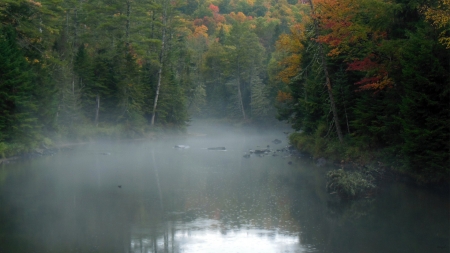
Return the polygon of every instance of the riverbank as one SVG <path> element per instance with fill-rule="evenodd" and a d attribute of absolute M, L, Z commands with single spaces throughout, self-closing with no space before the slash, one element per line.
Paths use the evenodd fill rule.
<path fill-rule="evenodd" d="M 423 187 L 436 189 L 448 192 L 450 184 L 450 176 L 444 177 L 434 177 L 427 174 L 422 174 L 409 169 L 406 161 L 393 149 L 378 149 L 374 148 L 369 145 L 364 146 L 357 143 L 353 143 L 349 140 L 342 144 L 335 140 L 319 136 L 309 136 L 302 133 L 294 133 L 289 136 L 289 140 L 292 145 L 300 151 L 306 153 L 320 165 L 325 162 L 335 165 L 337 169 L 330 171 L 327 175 L 328 179 L 327 186 L 329 193 L 338 194 L 341 198 L 350 199 L 365 197 L 372 195 L 377 191 L 378 185 L 388 181 L 398 181 Z"/>

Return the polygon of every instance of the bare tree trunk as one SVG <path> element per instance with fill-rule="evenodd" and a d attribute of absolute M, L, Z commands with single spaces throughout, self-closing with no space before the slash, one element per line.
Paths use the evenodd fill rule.
<path fill-rule="evenodd" d="M 95 118 L 95 125 L 97 128 L 98 124 L 99 113 L 100 105 L 100 97 L 97 93 L 96 98 L 96 100 L 97 104 Z"/>
<path fill-rule="evenodd" d="M 160 56 L 160 66 L 158 72 L 158 81 L 155 98 L 154 101 L 153 109 L 151 123 L 152 127 L 154 125 L 156 112 L 157 104 L 159 96 L 160 89 L 162 76 L 163 64 L 164 57 L 165 43 L 166 28 L 167 18 L 167 6 L 166 1 L 168 0 L 164 0 L 164 8 L 162 20 L 163 20 L 162 40 Z"/>
<path fill-rule="evenodd" d="M 327 89 L 329 96 L 331 106 L 333 113 L 333 117 L 335 124 L 337 134 L 340 142 L 342 143 L 343 141 L 343 137 L 340 125 L 337 111 L 334 98 L 332 91 L 332 88 L 326 60 L 322 44 L 318 43 L 320 59 L 321 59 L 321 63 L 325 76 Z M 315 36 L 317 39 L 319 29 L 317 20 L 314 18 L 315 10 L 313 5 L 312 0 L 309 0 L 310 8 L 311 6 L 312 16 L 314 20 Z"/>
<path fill-rule="evenodd" d="M 238 97 L 241 109 L 243 115 L 243 119 L 246 120 L 246 116 L 243 104 L 243 100 L 241 90 L 240 72 L 240 66 L 239 55 L 237 55 L 237 59 L 238 75 L 237 79 L 238 81 Z"/>

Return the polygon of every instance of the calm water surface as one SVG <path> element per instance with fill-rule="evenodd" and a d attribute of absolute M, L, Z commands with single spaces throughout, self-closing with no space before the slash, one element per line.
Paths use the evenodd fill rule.
<path fill-rule="evenodd" d="M 263 148 L 279 149 L 287 145 L 286 138 L 282 131 L 240 130 L 215 126 L 189 128 L 190 135 L 166 138 L 155 141 L 116 142 L 85 145 L 50 156 L 0 166 L 0 252 L 348 252 L 374 253 L 383 252 L 450 252 L 450 208 L 448 195 L 443 195 L 397 183 L 383 187 L 378 197 L 345 204 L 338 202 L 326 193 L 324 173 L 332 167 L 317 167 L 308 159 L 285 157 L 288 153 L 278 152 L 278 156 L 242 157 L 248 149 Z M 227 151 L 212 151 L 205 148 L 224 146 Z M 189 145 L 188 149 L 175 149 L 174 145 Z M 270 142 L 276 138 L 283 141 L 277 145 Z"/>

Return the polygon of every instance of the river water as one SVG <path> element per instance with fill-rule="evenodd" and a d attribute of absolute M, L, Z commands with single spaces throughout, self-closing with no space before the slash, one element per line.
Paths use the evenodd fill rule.
<path fill-rule="evenodd" d="M 190 128 L 187 136 L 178 135 L 150 141 L 110 142 L 82 145 L 52 155 L 0 166 L 0 252 L 222 252 L 341 252 L 345 253 L 414 252 L 450 252 L 450 207 L 448 195 L 399 183 L 384 185 L 376 197 L 347 203 L 340 203 L 325 191 L 325 173 L 333 167 L 317 167 L 310 159 L 293 157 L 281 151 L 274 155 L 242 157 L 250 149 L 262 149 L 269 145 L 271 150 L 281 149 L 288 144 L 282 129 L 268 130 L 196 125 Z M 226 147 L 226 151 L 207 150 L 208 147 Z M 190 148 L 174 148 L 175 145 L 184 145 Z M 275 139 L 282 140 L 280 144 L 271 143 Z"/>

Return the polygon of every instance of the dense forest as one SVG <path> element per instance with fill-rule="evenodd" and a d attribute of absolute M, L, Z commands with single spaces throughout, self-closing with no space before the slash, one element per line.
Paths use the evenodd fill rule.
<path fill-rule="evenodd" d="M 450 0 L 170 0 L 1 0 L 0 9 L 0 155 L 7 156 L 28 151 L 58 139 L 84 140 L 93 137 L 134 138 L 144 136 L 150 131 L 165 128 L 184 129 L 192 116 L 233 120 L 244 122 L 268 123 L 275 117 L 289 122 L 297 132 L 291 135 L 291 142 L 316 157 L 327 156 L 344 162 L 374 160 L 391 165 L 424 181 L 441 181 L 449 178 L 450 124 Z"/>

